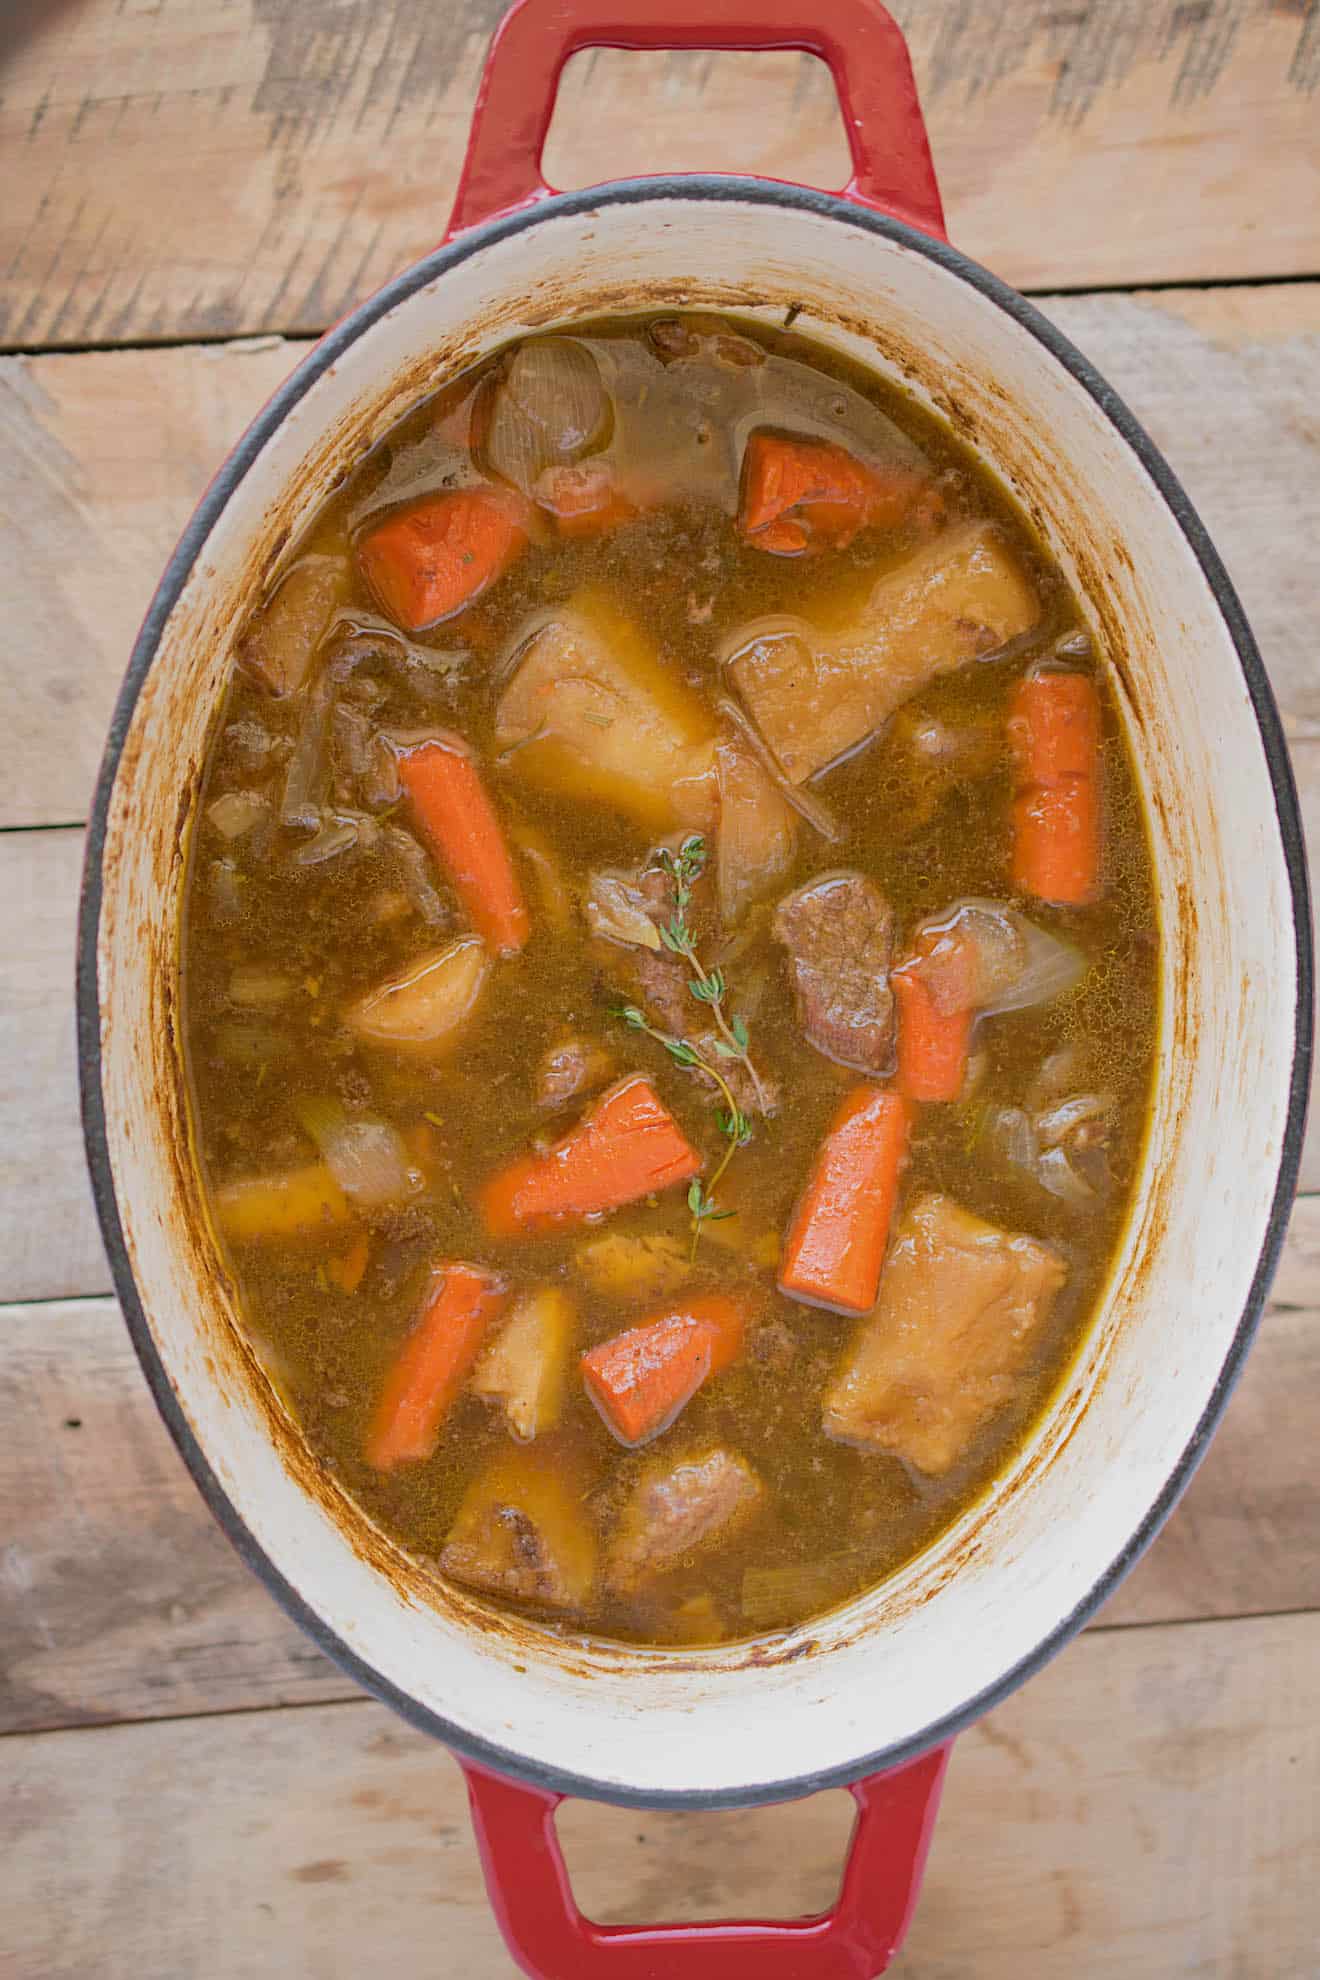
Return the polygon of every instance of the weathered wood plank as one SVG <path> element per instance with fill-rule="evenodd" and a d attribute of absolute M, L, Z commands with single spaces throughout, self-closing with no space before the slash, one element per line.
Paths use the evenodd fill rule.
<path fill-rule="evenodd" d="M 0 592 L 5 596 L 12 663 L 0 671 L 0 731 L 11 738 L 10 773 L 0 791 L 0 825 L 65 823 L 84 817 L 113 701 L 141 615 L 180 529 L 223 454 L 305 347 L 259 341 L 204 348 L 0 359 L 0 440 L 8 468 L 0 505 Z M 1251 615 L 1293 735 L 1320 735 L 1320 661 L 1309 563 L 1298 547 L 1320 538 L 1320 283 L 1268 288 L 1137 297 L 1099 296 L 1047 299 L 1048 310 L 1120 390 L 1166 451 L 1216 538 Z"/>
<path fill-rule="evenodd" d="M 0 950 L 0 1299 L 37 1299 L 108 1290 L 110 1282 L 84 1167 L 78 1104 L 73 988 L 76 917 L 83 837 L 81 830 L 0 834 L 0 923 L 7 932 Z"/>
<path fill-rule="evenodd" d="M 349 1696 L 354 1689 L 287 1620 L 224 1542 L 160 1424 L 113 1300 L 85 1300 L 0 1309 L 0 1423 L 0 1496 L 10 1537 L 0 1556 L 0 1733 L 130 1718 L 144 1719 Z M 1320 1401 L 1320 1200 L 1302 1200 L 1295 1215 L 1274 1302 L 1222 1430 L 1179 1511 L 1101 1617 L 1101 1627 L 1320 1608 L 1320 1533 L 1303 1461 Z"/>
<path fill-rule="evenodd" d="M 1108 1980 L 1299 1980 L 1312 1972 L 1320 1915 L 1320 1616 L 1309 1615 L 1087 1637 L 957 1745 L 922 1901 L 902 1969 L 909 1980 Z M 0 1911 L 0 1968 L 45 1979 L 246 1980 L 283 1971 L 337 1980 L 366 1972 L 437 1973 L 489 1980 L 512 1972 L 485 1903 L 457 1765 L 437 1746 L 367 1703 L 10 1739 L 0 1830 L 7 1899 Z M 579 1804 L 563 1820 L 580 1896 L 601 1919 L 777 1914 L 827 1902 L 837 1870 L 841 1822 L 837 1796 L 723 1817 L 643 1813 Z"/>
<path fill-rule="evenodd" d="M 1041 307 L 1091 359 L 1164 451 L 1216 544 L 1247 612 L 1291 736 L 1320 737 L 1320 644 L 1312 548 L 1320 537 L 1320 284 L 1226 290 L 1045 298 Z"/>
<path fill-rule="evenodd" d="M 290 1621 L 242 1564 L 205 1507 L 156 1412 L 114 1300 L 96 1299 L 0 1309 L 0 1424 L 0 1501 L 6 1509 L 0 1557 L 0 1731 L 219 1711 L 356 1696 L 356 1689 Z"/>
<path fill-rule="evenodd" d="M 451 201 L 483 49 L 504 0 L 162 0 L 148 8 L 101 0 L 44 10 L 28 0 L 0 25 L 0 142 L 9 163 L 0 226 L 0 338 L 9 347 L 319 329 L 437 240 Z M 1038 288 L 1320 272 L 1320 167 L 1314 142 L 1320 27 L 1306 0 L 1153 0 L 1144 8 L 1090 0 L 1064 10 L 1033 0 L 951 9 L 940 0 L 904 0 L 894 8 L 908 32 L 955 240 L 1016 284 Z M 640 170 L 727 167 L 833 185 L 842 178 L 833 90 L 824 69 L 805 57 L 593 56 L 575 62 L 565 81 L 550 154 L 562 181 L 587 182 Z"/>
<path fill-rule="evenodd" d="M 28 361 L 0 358 L 0 449 L 6 464 L 5 491 L 0 497 L 0 593 L 7 602 L 6 658 L 0 673 L 0 722 L 10 745 L 0 825 L 63 824 L 85 819 L 111 711 L 141 618 L 178 535 L 222 458 L 296 359 L 297 349 L 273 340 L 179 351 L 143 351 Z"/>

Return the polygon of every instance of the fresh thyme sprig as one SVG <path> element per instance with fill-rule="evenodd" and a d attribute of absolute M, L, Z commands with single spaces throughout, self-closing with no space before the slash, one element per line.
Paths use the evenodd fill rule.
<path fill-rule="evenodd" d="M 708 1186 L 695 1177 L 689 1187 L 687 1202 L 692 1221 L 691 1257 L 695 1255 L 703 1223 L 726 1220 L 737 1212 L 718 1208 L 715 1192 L 736 1150 L 752 1138 L 752 1124 L 740 1108 L 723 1074 L 686 1039 L 676 1037 L 652 1025 L 638 1006 L 620 1004 L 613 1007 L 613 1013 L 632 1029 L 642 1032 L 659 1043 L 679 1065 L 699 1070 L 712 1080 L 725 1104 L 716 1113 L 716 1124 L 728 1144 Z"/>
<path fill-rule="evenodd" d="M 708 1007 L 720 1037 L 711 1042 L 714 1053 L 744 1066 L 761 1112 L 768 1110 L 765 1089 L 748 1053 L 749 1035 L 745 1020 L 737 1013 L 725 1014 L 727 986 L 722 969 L 706 970 L 699 957 L 686 913 L 695 885 L 706 865 L 706 848 L 703 836 L 694 834 L 685 839 L 676 854 L 663 846 L 658 851 L 658 862 L 674 884 L 675 911 L 670 921 L 658 930 L 665 947 L 685 961 L 693 973 L 687 985 L 693 997 Z"/>

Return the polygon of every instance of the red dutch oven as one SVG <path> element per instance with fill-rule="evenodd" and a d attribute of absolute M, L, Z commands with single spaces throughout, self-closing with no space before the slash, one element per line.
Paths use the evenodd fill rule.
<path fill-rule="evenodd" d="M 514 1957 L 527 1973 L 557 1980 L 866 1980 L 890 1961 L 911 1915 L 951 1738 L 1066 1643 L 1144 1549 L 1192 1473 L 1236 1376 L 1266 1293 L 1296 1182 L 1308 1082 L 1311 1010 L 1310 925 L 1296 801 L 1271 694 L 1240 608 L 1204 531 L 1160 455 L 1088 363 L 1029 305 L 949 245 L 906 49 L 893 20 L 874 1 L 519 0 L 492 43 L 446 242 L 330 331 L 271 401 L 220 472 L 175 552 L 140 635 L 112 728 L 90 834 L 80 944 L 80 1038 L 89 1162 L 118 1292 L 154 1395 L 210 1506 L 256 1572 L 331 1657 L 463 1760 L 490 1897 Z M 990 1494 L 885 1586 L 776 1640 L 681 1654 L 555 1638 L 436 1583 L 375 1530 L 311 1458 L 249 1352 L 198 1192 L 177 1041 L 177 943 L 188 824 L 236 633 L 304 522 L 350 464 L 448 371 L 523 333 L 607 312 L 688 305 L 785 320 L 876 370 L 955 423 L 1023 504 L 1085 603 L 1127 726 L 1150 821 L 1163 979 L 1157 1099 L 1133 1213 L 1096 1319 L 1068 1379 Z M 840 194 L 749 178 L 688 175 L 553 194 L 538 169 L 560 69 L 572 53 L 592 47 L 809 50 L 831 66 L 852 151 L 853 177 Z M 710 1808 L 793 1798 L 832 1784 L 849 1787 L 859 1810 L 837 1905 L 827 1915 L 791 1922 L 606 1928 L 575 1907 L 552 1819 L 566 1793 L 635 1805 Z"/>

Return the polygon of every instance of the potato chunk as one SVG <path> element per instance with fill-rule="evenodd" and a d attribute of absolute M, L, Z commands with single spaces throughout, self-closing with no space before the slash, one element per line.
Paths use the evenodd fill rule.
<path fill-rule="evenodd" d="M 503 1323 L 481 1351 L 469 1381 L 470 1391 L 501 1406 L 514 1436 L 527 1442 L 555 1427 L 563 1410 L 567 1363 L 575 1325 L 574 1308 L 562 1289 L 545 1287 L 519 1298 Z"/>
<path fill-rule="evenodd" d="M 898 1455 L 929 1475 L 948 1471 L 987 1419 L 1013 1396 L 1016 1376 L 1028 1357 L 1067 1273 L 1054 1249 L 1027 1236 L 1008 1233 L 961 1208 L 947 1196 L 929 1193 L 915 1202 L 902 1218 L 885 1264 L 878 1304 L 861 1323 L 824 1400 L 823 1425 L 831 1437 Z"/>
<path fill-rule="evenodd" d="M 251 626 L 239 648 L 239 663 L 278 697 L 296 692 L 305 683 L 317 648 L 336 609 L 348 598 L 350 571 L 348 560 L 327 555 L 310 555 L 295 564 Z"/>
<path fill-rule="evenodd" d="M 662 1458 L 647 1464 L 624 1506 L 609 1549 L 607 1573 L 611 1585 L 624 1591 L 687 1564 L 693 1556 L 742 1529 L 762 1507 L 766 1497 L 760 1478 L 743 1457 L 720 1446 L 676 1461 Z"/>
<path fill-rule="evenodd" d="M 600 591 L 588 587 L 526 641 L 498 705 L 495 732 L 497 749 L 508 752 L 509 771 L 532 787 L 559 796 L 593 800 L 657 832 L 706 820 L 712 805 L 714 730 L 709 715 L 674 671 L 665 667 L 641 633 Z"/>
<path fill-rule="evenodd" d="M 744 737 L 730 734 L 719 741 L 716 756 L 720 804 L 716 854 L 716 886 L 721 918 L 726 928 L 735 925 L 750 906 L 770 893 L 789 870 L 796 847 L 798 819 Z"/>
<path fill-rule="evenodd" d="M 802 783 L 874 734 L 900 705 L 937 677 L 956 669 L 1030 629 L 1040 616 L 1037 595 L 993 526 L 979 522 L 947 531 L 876 583 L 863 609 L 840 626 L 766 632 L 734 653 L 729 670 L 742 699 L 787 778 Z"/>
<path fill-rule="evenodd" d="M 439 1559 L 440 1570 L 454 1579 L 485 1592 L 560 1610 L 580 1609 L 591 1595 L 596 1573 L 596 1542 L 582 1509 L 583 1483 L 570 1477 L 563 1450 L 549 1455 L 541 1444 L 502 1447 L 468 1486 Z"/>
<path fill-rule="evenodd" d="M 671 1233 L 632 1234 L 612 1232 L 599 1235 L 578 1247 L 574 1260 L 575 1271 L 591 1290 L 604 1297 L 640 1301 L 669 1295 L 680 1290 L 692 1273 L 686 1244 Z"/>
<path fill-rule="evenodd" d="M 358 1035 L 369 1043 L 422 1053 L 437 1052 L 452 1043 L 474 1009 L 488 970 L 489 958 L 479 938 L 466 935 L 377 988 L 349 1014 L 349 1022 Z"/>
<path fill-rule="evenodd" d="M 217 1221 L 225 1236 L 241 1244 L 266 1239 L 284 1241 L 306 1236 L 325 1236 L 350 1219 L 351 1205 L 327 1165 L 318 1163 L 266 1177 L 245 1178 L 225 1185 L 215 1192 L 214 1205 Z"/>

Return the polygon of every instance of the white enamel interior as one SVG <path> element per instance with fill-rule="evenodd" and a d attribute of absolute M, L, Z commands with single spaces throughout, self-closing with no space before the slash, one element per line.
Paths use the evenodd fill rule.
<path fill-rule="evenodd" d="M 1235 651 L 1200 567 L 1155 486 L 1091 397 L 1030 333 L 965 281 L 925 257 L 819 211 L 657 196 L 546 218 L 464 259 L 374 323 L 291 410 L 226 505 L 169 620 L 130 726 L 108 818 L 99 954 L 104 1088 L 114 1180 L 132 1266 L 160 1360 L 207 1462 L 258 1546 L 341 1641 L 394 1687 L 471 1738 L 610 1791 L 737 1794 L 850 1765 L 909 1740 L 997 1684 L 1059 1627 L 1123 1551 L 1163 1490 L 1210 1400 L 1243 1311 L 1265 1234 L 1284 1131 L 1293 1045 L 1296 961 L 1289 888 L 1266 761 Z M 367 1557 L 278 1452 L 232 1337 L 224 1287 L 186 1235 L 192 1204 L 177 1177 L 177 1114 L 166 996 L 181 867 L 175 837 L 180 791 L 194 777 L 235 625 L 250 601 L 291 484 L 302 516 L 320 499 L 338 465 L 398 415 L 431 351 L 476 354 L 520 328 L 659 299 L 806 309 L 800 327 L 899 376 L 936 403 L 944 390 L 975 423 L 983 451 L 1035 514 L 1103 622 L 1127 627 L 1126 700 L 1151 813 L 1164 926 L 1163 1074 L 1141 1200 L 1107 1305 L 1071 1382 L 994 1498 L 885 1589 L 805 1632 L 819 1648 L 794 1660 L 753 1664 L 745 1651 L 674 1660 L 616 1649 L 579 1650 L 481 1628 L 464 1606 L 417 1602 Z"/>

